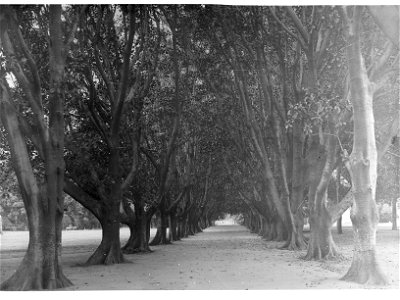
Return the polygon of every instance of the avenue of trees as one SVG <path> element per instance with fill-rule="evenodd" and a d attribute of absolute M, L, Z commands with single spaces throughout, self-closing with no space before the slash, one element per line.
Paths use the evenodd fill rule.
<path fill-rule="evenodd" d="M 340 232 L 340 217 L 350 206 L 354 233 L 354 257 L 348 272 L 342 279 L 362 283 L 385 284 L 387 280 L 379 267 L 375 245 L 378 219 L 377 194 L 384 194 L 391 203 L 396 221 L 396 197 L 400 196 L 399 177 L 400 162 L 399 129 L 400 110 L 399 85 L 399 7 L 327 6 L 303 6 L 289 7 L 193 5 L 2 5 L 0 12 L 0 161 L 1 203 L 12 202 L 24 207 L 29 231 L 29 245 L 24 258 L 13 276 L 1 283 L 1 290 L 55 289 L 73 284 L 64 276 L 60 262 L 63 218 L 71 210 L 78 212 L 74 200 L 86 209 L 81 215 L 98 220 L 102 230 L 102 241 L 85 264 L 117 264 L 125 261 L 124 253 L 151 252 L 151 245 L 167 244 L 201 231 L 225 213 L 241 215 L 243 224 L 267 240 L 283 241 L 281 248 L 292 251 L 306 250 L 306 260 L 339 259 L 341 254 L 332 237 L 331 228 L 336 221 Z M 126 245 L 121 245 L 119 231 L 122 223 L 129 227 L 131 235 Z M 156 219 L 157 235 L 150 241 L 150 223 Z M 310 236 L 305 236 L 303 232 L 305 217 L 310 221 Z"/>

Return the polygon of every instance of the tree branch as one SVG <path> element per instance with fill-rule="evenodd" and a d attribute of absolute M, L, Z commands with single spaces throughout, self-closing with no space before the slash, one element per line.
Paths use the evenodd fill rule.
<path fill-rule="evenodd" d="M 273 7 L 269 7 L 270 11 L 274 18 L 278 23 L 287 33 L 298 41 L 304 50 L 307 50 L 308 48 L 305 41 L 303 40 L 291 31 L 276 15 Z"/>
<path fill-rule="evenodd" d="M 285 8 L 292 20 L 296 26 L 297 29 L 300 33 L 304 40 L 305 44 L 308 44 L 310 40 L 310 36 L 305 27 L 302 23 L 301 21 L 293 10 L 290 6 L 286 6 L 283 8 Z M 309 48 L 304 48 L 307 49 Z"/>

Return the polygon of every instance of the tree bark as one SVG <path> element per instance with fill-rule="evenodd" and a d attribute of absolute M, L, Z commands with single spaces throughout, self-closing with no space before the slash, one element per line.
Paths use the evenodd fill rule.
<path fill-rule="evenodd" d="M 18 42 L 22 48 L 33 77 L 29 80 L 18 62 L 14 61 L 11 70 L 25 93 L 26 99 L 32 110 L 37 131 L 35 136 L 29 132 L 30 128 L 24 128 L 24 136 L 21 129 L 24 119 L 19 120 L 16 109 L 9 96 L 8 85 L 2 76 L 0 80 L 0 118 L 6 130 L 8 143 L 11 151 L 11 157 L 28 218 L 29 236 L 28 249 L 21 263 L 15 273 L 7 280 L 1 284 L 0 289 L 5 290 L 28 290 L 55 289 L 69 286 L 73 284 L 64 276 L 59 260 L 61 253 L 61 239 L 63 208 L 64 161 L 63 157 L 64 145 L 64 120 L 63 113 L 64 95 L 62 86 L 65 62 L 63 39 L 61 27 L 61 5 L 49 5 L 49 74 L 50 78 L 48 98 L 49 102 L 48 109 L 49 124 L 44 121 L 44 109 L 41 102 L 40 81 L 36 65 L 25 43 L 14 11 L 9 6 L 3 9 L 10 15 L 9 26 L 0 28 L 3 52 L 8 60 L 14 60 L 15 53 L 8 31 L 12 31 L 19 37 Z M 33 170 L 25 138 L 30 138 L 43 161 L 44 168 L 43 179 L 38 180 Z M 3 11 L 0 17 L 5 25 Z"/>
<path fill-rule="evenodd" d="M 57 233 L 59 226 L 61 226 L 62 215 L 58 215 L 55 223 L 49 214 L 47 216 L 42 207 L 36 205 L 45 200 L 45 194 L 41 193 L 37 194 L 31 194 L 29 202 L 36 203 L 27 208 L 29 228 L 29 241 L 27 251 L 21 263 L 15 273 L 0 285 L 0 290 L 32 290 L 53 289 L 67 287 L 73 284 L 64 275 L 60 264 L 59 257 L 61 253 L 61 243 L 58 243 Z M 21 194 L 27 196 L 26 190 Z"/>
<path fill-rule="evenodd" d="M 337 223 L 337 233 L 339 234 L 343 234 L 342 223 L 342 217 L 341 217 L 336 221 Z"/>
<path fill-rule="evenodd" d="M 167 237 L 168 217 L 168 216 L 162 208 L 161 210 L 161 203 L 159 210 L 157 214 L 157 231 L 155 236 L 151 242 L 150 241 L 150 246 L 171 244 L 170 240 Z"/>
<path fill-rule="evenodd" d="M 292 145 L 293 149 L 292 166 L 292 180 L 291 203 L 291 208 L 294 218 L 295 225 L 298 237 L 298 247 L 301 249 L 306 249 L 307 246 L 306 239 L 303 234 L 304 222 L 303 210 L 302 210 L 304 195 L 304 166 L 302 154 L 303 148 L 302 136 L 303 136 L 301 124 L 296 120 L 292 130 Z"/>
<path fill-rule="evenodd" d="M 327 191 L 332 174 L 334 161 L 336 156 L 336 138 L 333 131 L 333 122 L 332 117 L 329 117 L 327 126 L 329 130 L 329 135 L 324 139 L 326 140 L 324 148 L 319 145 L 316 138 L 313 142 L 313 148 L 310 152 L 311 157 L 317 157 L 318 161 L 310 171 L 310 184 L 309 188 L 310 210 L 310 229 L 311 231 L 308 249 L 305 259 L 311 260 L 314 259 L 331 259 L 339 256 L 331 234 L 332 221 L 327 208 Z M 322 173 L 320 170 L 323 165 Z"/>
<path fill-rule="evenodd" d="M 398 230 L 397 225 L 397 199 L 400 194 L 400 151 L 398 150 L 397 152 L 397 156 L 395 159 L 395 164 L 396 168 L 395 173 L 394 179 L 395 177 L 395 184 L 394 182 L 396 192 L 392 200 L 392 230 Z M 394 141 L 393 145 L 397 148 L 396 149 L 400 149 L 400 135 L 393 137 Z"/>
<path fill-rule="evenodd" d="M 125 245 L 121 249 L 124 254 L 130 254 L 135 253 L 135 248 L 136 250 L 139 246 L 139 233 L 137 230 L 137 226 L 135 221 L 135 223 L 131 222 L 129 222 L 125 224 L 129 227 L 130 233 L 130 235 L 128 240 Z"/>
<path fill-rule="evenodd" d="M 116 264 L 125 262 L 122 252 L 120 244 L 120 232 L 119 205 L 117 206 L 115 202 L 111 207 L 103 208 L 103 212 L 99 219 L 100 223 L 102 227 L 102 239 L 100 244 L 96 250 L 91 256 L 86 263 L 86 265 L 91 265 L 106 264 L 104 265 Z"/>
<path fill-rule="evenodd" d="M 310 216 L 310 237 L 308 245 L 307 252 L 305 259 L 310 260 L 330 259 L 335 258 L 339 256 L 337 249 L 332 237 L 331 230 L 332 225 L 330 217 L 326 210 L 321 206 L 321 210 L 318 214 L 314 214 Z M 323 201 L 327 201 L 324 198 Z"/>
<path fill-rule="evenodd" d="M 351 173 L 354 202 L 351 212 L 351 219 L 353 224 L 354 238 L 354 245 L 353 260 L 349 270 L 342 279 L 359 283 L 386 284 L 387 280 L 380 268 L 377 260 L 376 245 L 376 230 L 378 222 L 378 214 L 375 199 L 377 172 L 377 152 L 375 139 L 372 86 L 369 81 L 361 51 L 360 40 L 362 7 L 354 7 L 353 14 L 350 20 L 345 7 L 343 13 L 347 27 L 347 40 L 348 44 L 346 48 L 350 78 L 351 100 L 353 108 L 353 122 L 354 132 L 353 149 L 349 162 Z"/>

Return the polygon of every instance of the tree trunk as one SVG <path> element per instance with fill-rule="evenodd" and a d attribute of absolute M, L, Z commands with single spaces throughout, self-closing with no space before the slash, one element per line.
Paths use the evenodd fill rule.
<path fill-rule="evenodd" d="M 399 197 L 400 193 L 400 150 L 397 150 L 397 157 L 394 159 L 396 160 L 395 165 L 395 177 L 394 175 L 395 180 L 394 184 L 395 186 L 395 190 L 396 192 L 392 200 L 392 230 L 398 230 L 397 225 L 397 197 Z M 395 149 L 400 149 L 400 135 L 399 135 L 395 137 L 394 138 L 393 145 L 397 148 Z"/>
<path fill-rule="evenodd" d="M 27 251 L 21 263 L 15 273 L 8 279 L 1 284 L 0 290 L 36 290 L 61 288 L 73 285 L 64 275 L 59 261 L 59 256 L 61 253 L 61 248 L 60 237 L 57 239 L 57 233 L 62 221 L 62 214 L 58 214 L 56 223 L 50 216 L 45 214 L 39 206 L 35 205 L 46 199 L 43 194 L 41 195 L 34 194 L 30 196 L 33 204 L 31 207 L 27 207 L 28 214 L 29 232 L 29 241 Z"/>
<path fill-rule="evenodd" d="M 182 225 L 182 230 L 183 236 L 181 237 L 186 238 L 189 236 L 189 229 L 188 220 L 188 216 L 186 216 L 183 218 Z"/>
<path fill-rule="evenodd" d="M 292 182 L 291 205 L 291 210 L 293 214 L 298 239 L 297 244 L 300 249 L 306 249 L 307 245 L 306 240 L 303 233 L 304 223 L 303 208 L 302 210 L 304 195 L 304 169 L 302 153 L 303 145 L 302 137 L 303 135 L 302 128 L 301 124 L 297 124 L 299 121 L 296 120 L 296 124 L 293 126 L 292 139 L 293 148 L 292 167 Z"/>
<path fill-rule="evenodd" d="M 196 233 L 202 232 L 201 224 L 200 219 L 199 217 L 196 217 L 196 221 L 194 222 L 195 226 Z"/>
<path fill-rule="evenodd" d="M 171 239 L 172 241 L 176 241 L 180 240 L 180 237 L 178 232 L 177 217 L 173 214 L 175 213 L 171 213 L 170 216 L 170 225 L 171 223 L 170 229 L 170 233 Z"/>
<path fill-rule="evenodd" d="M 323 212 L 322 213 L 310 216 L 310 237 L 308 245 L 307 253 L 304 259 L 311 260 L 315 260 L 336 258 L 339 254 L 336 247 L 332 237 L 331 230 L 332 225 L 328 214 Z"/>
<path fill-rule="evenodd" d="M 123 263 L 125 260 L 122 253 L 120 243 L 120 230 L 119 209 L 119 205 L 114 204 L 113 207 L 103 208 L 103 213 L 100 217 L 99 220 L 102 227 L 102 240 L 100 244 L 96 250 L 91 256 L 86 263 L 86 265 L 94 265 L 103 264 L 107 265 L 114 264 Z"/>
<path fill-rule="evenodd" d="M 177 236 L 179 240 L 184 237 L 183 223 L 183 219 L 182 221 L 178 216 L 177 225 Z"/>
<path fill-rule="evenodd" d="M 342 217 L 340 217 L 337 221 L 336 228 L 337 226 L 337 233 L 339 234 L 343 234 L 342 225 Z"/>
<path fill-rule="evenodd" d="M 136 221 L 135 223 L 128 223 L 127 226 L 128 226 L 130 231 L 130 235 L 128 240 L 125 245 L 121 249 L 124 254 L 131 254 L 136 252 L 135 249 L 137 249 L 139 246 L 139 233 L 137 230 L 138 225 L 137 227 Z"/>
<path fill-rule="evenodd" d="M 274 241 L 283 241 L 287 240 L 288 236 L 288 232 L 286 231 L 286 227 L 280 219 L 278 219 L 278 221 L 275 225 L 276 233 L 276 237 L 275 235 Z"/>
<path fill-rule="evenodd" d="M 168 238 L 167 231 L 169 223 L 168 221 L 169 219 L 168 215 L 163 208 L 161 211 L 161 240 L 160 244 L 166 245 L 167 244 L 171 244 L 171 242 Z"/>
<path fill-rule="evenodd" d="M 149 248 L 150 223 L 148 220 L 147 214 L 144 212 L 143 207 L 136 205 L 137 209 L 135 211 L 136 217 L 136 221 L 134 227 L 131 231 L 131 236 L 127 243 L 123 248 L 123 252 L 127 254 L 142 253 L 149 253 L 153 251 Z M 133 229 L 133 235 L 133 239 L 132 236 L 132 231 Z"/>
<path fill-rule="evenodd" d="M 392 204 L 392 230 L 398 230 L 397 225 L 397 201 L 396 196 L 394 199 L 393 197 Z"/>
<path fill-rule="evenodd" d="M 332 220 L 328 212 L 326 204 L 327 202 L 327 191 L 332 173 L 333 169 L 334 160 L 336 156 L 336 140 L 332 131 L 326 139 L 325 152 L 323 149 L 316 141 L 313 141 L 314 146 L 312 151 L 310 153 L 311 157 L 318 157 L 318 161 L 310 170 L 309 198 L 310 206 L 310 238 L 305 259 L 310 260 L 331 259 L 339 256 L 331 234 Z M 328 126 L 332 130 L 333 124 L 330 120 Z M 323 167 L 322 172 L 320 171 L 322 165 Z M 323 158 L 325 158 L 325 163 L 323 163 Z"/>
<path fill-rule="evenodd" d="M 63 209 L 62 186 L 58 186 L 61 174 L 59 170 L 63 171 L 63 160 L 57 160 L 57 149 L 47 148 L 48 156 L 45 162 L 46 170 L 46 184 L 39 189 L 30 161 L 25 139 L 21 132 L 14 107 L 8 102 L 9 98 L 7 91 L 2 89 L 1 102 L 1 119 L 7 133 L 7 137 L 11 152 L 12 160 L 27 214 L 29 233 L 29 241 L 27 253 L 13 276 L 1 284 L 0 289 L 5 290 L 31 290 L 52 289 L 65 287 L 73 285 L 63 274 L 58 258 L 61 253 L 61 232 Z"/>
<path fill-rule="evenodd" d="M 32 110 L 32 121 L 37 132 L 33 133 L 31 126 L 23 126 L 24 120 L 22 114 L 20 123 L 14 104 L 9 97 L 8 86 L 3 75 L 0 79 L 0 116 L 2 123 L 6 130 L 8 143 L 11 151 L 12 162 L 18 181 L 28 219 L 29 235 L 28 249 L 21 263 L 13 276 L 1 284 L 0 289 L 7 290 L 28 290 L 53 289 L 73 285 L 63 274 L 59 261 L 61 253 L 61 235 L 64 204 L 63 192 L 64 174 L 65 168 L 63 156 L 64 152 L 64 100 L 63 79 L 65 63 L 63 37 L 61 25 L 61 17 L 62 9 L 60 5 L 50 5 L 48 17 L 49 29 L 49 79 L 48 83 L 49 91 L 46 96 L 48 100 L 48 124 L 45 120 L 44 108 L 42 102 L 41 86 L 36 64 L 27 47 L 23 52 L 24 56 L 19 58 L 27 60 L 32 76 L 28 79 L 18 62 L 12 64 L 10 70 L 18 81 L 25 94 L 25 99 Z M 9 7 L 4 7 L 1 15 L 3 23 L 8 22 L 9 26 L 1 26 L 0 31 L 0 36 L 2 43 L 2 52 L 4 56 L 15 56 L 13 44 L 10 39 L 9 31 L 13 31 L 23 39 L 18 21 L 13 15 L 14 11 Z M 26 138 L 30 138 L 33 145 L 43 161 L 44 171 L 40 174 L 44 180 L 43 186 L 37 180 L 32 167 L 26 142 Z M 11 16 L 10 20 L 4 20 L 5 15 Z M 24 135 L 20 131 L 24 127 Z"/>
<path fill-rule="evenodd" d="M 161 241 L 161 217 L 159 212 L 157 212 L 156 215 L 156 234 L 153 239 L 149 244 L 150 246 L 159 245 Z"/>
<path fill-rule="evenodd" d="M 277 236 L 277 223 L 273 221 L 270 221 L 268 227 L 268 232 L 267 230 L 265 237 L 264 235 L 265 240 L 270 241 L 274 241 Z"/>
<path fill-rule="evenodd" d="M 351 267 L 342 279 L 359 283 L 386 284 L 387 280 L 378 264 L 376 250 L 376 230 L 378 222 L 378 214 L 375 199 L 377 172 L 377 154 L 374 125 L 373 100 L 373 90 L 370 83 L 361 52 L 360 40 L 361 30 L 361 19 L 362 7 L 354 7 L 351 22 L 348 18 L 347 11 L 343 11 L 348 26 L 347 31 L 348 44 L 346 48 L 350 78 L 351 99 L 353 108 L 353 121 L 354 131 L 353 149 L 349 163 L 351 172 L 352 186 L 355 201 L 351 211 L 351 218 L 353 226 L 355 245 Z"/>
<path fill-rule="evenodd" d="M 150 241 L 150 246 L 153 246 L 163 244 L 163 245 L 172 243 L 167 239 L 167 232 L 168 218 L 166 214 L 163 210 L 160 209 L 157 213 L 157 231 L 155 236 L 151 242 Z"/>

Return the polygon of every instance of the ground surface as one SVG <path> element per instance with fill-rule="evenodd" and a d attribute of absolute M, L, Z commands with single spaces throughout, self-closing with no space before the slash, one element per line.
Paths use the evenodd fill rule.
<path fill-rule="evenodd" d="M 63 260 L 64 272 L 75 285 L 68 290 L 94 290 L 169 289 L 296 289 L 321 288 L 334 289 L 363 288 L 363 286 L 338 280 L 350 266 L 352 254 L 352 229 L 345 226 L 343 236 L 334 234 L 334 238 L 345 258 L 339 261 L 315 262 L 304 261 L 300 258 L 306 252 L 293 252 L 275 249 L 280 243 L 266 242 L 243 227 L 235 225 L 224 225 L 208 228 L 203 232 L 169 245 L 152 247 L 154 253 L 125 256 L 132 262 L 119 265 L 82 267 L 78 265 L 84 262 L 95 249 L 101 238 L 100 230 L 68 231 L 63 233 Z M 383 269 L 390 279 L 389 288 L 399 288 L 399 234 L 386 226 L 380 226 L 377 235 L 377 248 Z M 23 257 L 27 241 L 27 232 L 5 232 L 1 238 L 1 281 L 11 275 Z M 121 231 L 121 240 L 126 241 L 129 231 L 124 227 Z"/>

